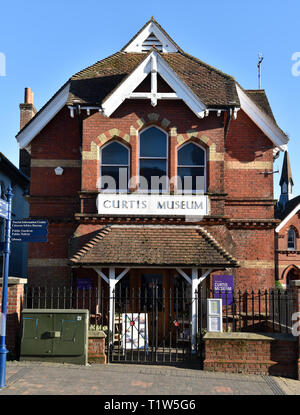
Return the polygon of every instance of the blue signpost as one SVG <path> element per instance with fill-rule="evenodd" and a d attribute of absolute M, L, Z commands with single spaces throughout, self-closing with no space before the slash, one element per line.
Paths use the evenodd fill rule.
<path fill-rule="evenodd" d="M 8 282 L 10 246 L 11 242 L 19 242 L 23 243 L 28 242 L 47 242 L 48 230 L 48 220 L 11 220 L 12 202 L 13 194 L 9 185 L 6 197 L 7 197 L 7 201 L 0 199 L 0 216 L 6 220 L 5 235 L 5 239 L 4 243 L 0 245 L 0 251 L 3 250 L 3 256 L 4 260 L 3 265 L 3 275 L 2 298 L 2 308 L 0 316 L 0 389 L 5 388 L 6 374 L 6 359 L 8 351 L 5 344 L 6 338 L 6 326 L 7 304 Z"/>
<path fill-rule="evenodd" d="M 6 218 L 5 237 L 3 255 L 4 262 L 3 265 L 3 274 L 2 297 L 2 304 L 0 324 L 0 389 L 6 387 L 5 381 L 6 379 L 6 359 L 8 351 L 6 348 L 5 339 L 6 341 L 6 326 L 7 304 L 8 281 L 9 269 L 10 241 L 11 227 L 11 217 L 12 199 L 13 195 L 10 185 L 6 194 L 7 202 L 1 199 L 0 207 L 1 205 L 0 213 L 0 217 Z"/>

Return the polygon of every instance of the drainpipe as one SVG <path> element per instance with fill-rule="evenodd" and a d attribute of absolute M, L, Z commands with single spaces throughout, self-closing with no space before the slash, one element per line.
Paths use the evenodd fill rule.
<path fill-rule="evenodd" d="M 228 108 L 227 111 L 227 116 L 224 128 L 224 140 L 226 140 L 227 135 L 229 127 L 229 126 L 231 119 L 231 108 Z"/>

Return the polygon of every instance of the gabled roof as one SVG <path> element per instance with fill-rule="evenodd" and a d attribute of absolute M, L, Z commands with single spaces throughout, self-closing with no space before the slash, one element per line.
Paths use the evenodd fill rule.
<path fill-rule="evenodd" d="M 68 99 L 67 104 L 72 105 L 75 100 L 84 105 L 100 105 L 105 98 L 110 93 L 123 81 L 125 77 L 130 75 L 145 58 L 145 53 L 127 53 L 117 52 L 117 53 L 85 69 L 74 75 L 71 79 L 70 93 Z M 224 73 L 185 53 L 172 53 L 164 54 L 157 52 L 160 56 L 206 106 L 216 106 L 220 107 L 229 106 L 239 106 L 239 101 L 235 86 L 235 82 L 234 78 Z"/>
<path fill-rule="evenodd" d="M 206 107 L 201 100 L 181 77 L 175 72 L 171 66 L 166 63 L 165 55 L 161 54 L 155 49 L 151 49 L 138 66 L 120 82 L 120 83 L 102 102 L 102 107 L 105 115 L 110 116 L 123 102 L 127 98 L 134 98 L 138 96 L 145 97 L 145 94 L 138 93 L 134 95 L 133 91 L 144 81 L 148 74 L 154 72 L 154 76 L 157 77 L 158 72 L 175 93 L 170 94 L 159 93 L 156 86 L 155 92 L 151 97 L 156 99 L 161 96 L 182 99 L 185 103 L 197 116 L 201 116 Z M 152 105 L 156 105 L 151 99 Z"/>
<path fill-rule="evenodd" d="M 239 266 L 236 260 L 203 228 L 199 226 L 170 226 L 164 225 L 163 227 L 147 225 L 113 225 L 105 227 L 96 226 L 92 236 L 88 241 L 85 229 L 91 229 L 90 225 L 79 225 L 71 242 L 71 251 L 70 262 L 74 265 L 107 265 L 111 264 L 126 265 L 148 265 L 175 266 L 192 265 L 206 267 L 218 267 L 222 268 Z M 80 244 L 80 234 L 84 234 L 85 244 Z"/>
<path fill-rule="evenodd" d="M 162 44 L 162 52 L 175 52 L 182 51 L 181 49 L 168 34 L 153 17 L 147 22 L 145 24 L 120 51 L 127 52 L 141 52 L 142 50 L 141 46 L 143 42 L 147 39 L 150 34 L 154 34 L 157 38 Z"/>
<path fill-rule="evenodd" d="M 287 136 L 277 125 L 264 91 L 244 90 L 232 77 L 186 53 L 175 43 L 153 17 L 143 27 L 127 44 L 122 50 L 94 64 L 72 76 L 69 80 L 16 136 L 21 148 L 26 147 L 39 132 L 65 105 L 72 106 L 77 104 L 99 108 L 108 116 L 112 115 L 112 110 L 122 103 L 128 96 L 126 94 L 131 93 L 133 87 L 137 86 L 134 74 L 138 74 L 139 68 L 146 68 L 145 62 L 151 54 L 155 55 L 159 64 L 158 73 L 168 83 L 172 80 L 172 88 L 177 93 L 176 98 L 182 99 L 198 116 L 202 116 L 200 109 L 235 109 L 242 108 L 247 114 L 270 139 L 276 147 L 284 150 L 288 140 Z M 153 32 L 162 46 L 162 53 L 155 49 L 140 52 L 132 51 L 131 46 L 142 39 L 146 40 Z M 141 76 L 138 80 L 142 82 L 145 77 Z M 130 77 L 135 83 L 127 82 Z M 166 51 L 166 44 L 171 51 Z M 126 83 L 128 88 L 123 88 Z M 166 79 L 165 74 L 170 75 Z M 110 103 L 108 111 L 108 100 Z"/>
<path fill-rule="evenodd" d="M 278 218 L 282 220 L 282 221 L 275 229 L 277 233 L 288 223 L 290 219 L 300 211 L 300 196 L 297 196 L 286 203 L 284 211 L 278 214 Z"/>

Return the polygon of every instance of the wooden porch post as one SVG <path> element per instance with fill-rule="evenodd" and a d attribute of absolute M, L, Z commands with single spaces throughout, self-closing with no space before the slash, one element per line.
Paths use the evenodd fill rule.
<path fill-rule="evenodd" d="M 113 298 L 115 295 L 114 291 L 117 281 L 115 277 L 115 268 L 110 266 L 109 271 L 109 334 L 110 332 L 109 344 L 113 343 L 114 333 L 114 325 L 115 303 L 114 298 Z"/>
<path fill-rule="evenodd" d="M 192 353 L 196 353 L 197 349 L 197 336 L 198 328 L 197 309 L 197 301 L 196 294 L 198 287 L 199 282 L 198 277 L 198 269 L 196 268 L 192 268 L 192 282 L 191 280 L 192 286 Z"/>
<path fill-rule="evenodd" d="M 110 345 L 113 341 L 114 335 L 114 326 L 115 304 L 114 297 L 115 295 L 114 290 L 117 283 L 121 280 L 123 276 L 127 274 L 129 270 L 129 268 L 125 268 L 118 276 L 116 276 L 115 267 L 110 267 L 109 269 L 109 273 L 108 277 L 98 268 L 94 268 L 98 275 L 99 276 L 103 278 L 108 284 L 109 286 L 109 325 L 108 327 L 111 334 L 110 338 L 108 340 Z"/>
<path fill-rule="evenodd" d="M 192 292 L 191 294 L 192 298 L 192 317 L 191 321 L 192 329 L 192 352 L 194 355 L 197 351 L 197 340 L 198 324 L 197 311 L 197 307 L 198 295 L 196 298 L 196 293 L 198 289 L 199 284 L 201 284 L 204 279 L 214 270 L 212 269 L 207 269 L 198 279 L 198 268 L 194 267 L 192 269 L 192 279 L 180 268 L 175 269 L 191 284 Z"/>

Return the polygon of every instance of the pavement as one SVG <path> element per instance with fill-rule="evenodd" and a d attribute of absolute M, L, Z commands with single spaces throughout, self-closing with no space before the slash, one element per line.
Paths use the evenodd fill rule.
<path fill-rule="evenodd" d="M 12 395 L 57 395 L 111 395 L 115 396 L 122 395 L 162 395 L 167 396 L 186 395 L 274 395 L 300 395 L 300 381 L 278 377 L 220 373 L 208 372 L 197 369 L 190 369 L 167 366 L 161 366 L 122 364 L 114 364 L 101 365 L 93 364 L 85 366 L 67 364 L 23 361 L 8 361 L 6 371 L 6 388 L 0 389 L 0 400 L 3 396 Z"/>

